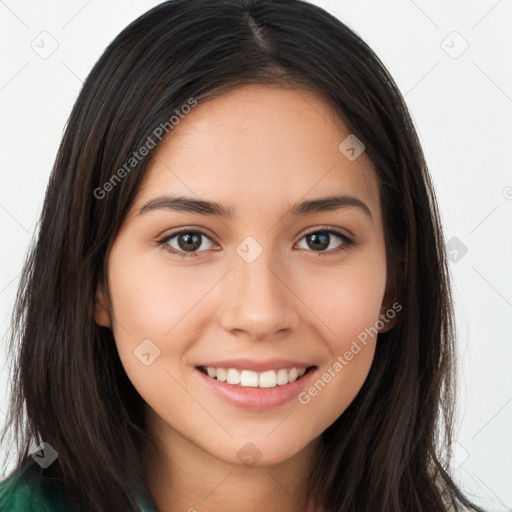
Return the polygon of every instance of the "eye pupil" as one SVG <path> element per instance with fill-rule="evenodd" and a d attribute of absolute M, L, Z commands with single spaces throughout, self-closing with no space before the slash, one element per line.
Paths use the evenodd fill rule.
<path fill-rule="evenodd" d="M 329 244 L 329 234 L 325 233 L 314 233 L 307 236 L 308 240 L 308 245 L 313 249 L 319 249 L 321 250 L 327 248 Z M 309 241 L 311 241 L 314 245 L 310 245 Z"/>
<path fill-rule="evenodd" d="M 178 244 L 181 249 L 185 251 L 193 251 L 198 249 L 201 245 L 201 237 L 202 235 L 198 233 L 192 235 L 188 234 L 182 234 L 178 235 Z M 182 243 L 182 240 L 185 240 L 185 243 Z"/>

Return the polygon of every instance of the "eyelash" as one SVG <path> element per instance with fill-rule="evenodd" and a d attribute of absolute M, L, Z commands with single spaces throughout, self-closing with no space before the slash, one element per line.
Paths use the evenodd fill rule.
<path fill-rule="evenodd" d="M 156 242 L 164 250 L 174 255 L 178 255 L 181 257 L 197 257 L 199 252 L 204 252 L 202 251 L 189 252 L 181 251 L 177 251 L 166 244 L 172 239 L 181 234 L 199 233 L 214 242 L 209 235 L 203 230 L 199 228 L 195 228 L 193 229 L 184 229 L 170 233 Z M 337 254 L 341 252 L 349 250 L 351 246 L 355 245 L 355 241 L 340 231 L 331 227 L 324 227 L 304 234 L 300 240 L 311 234 L 325 233 L 336 236 L 342 239 L 343 244 L 337 248 L 329 251 L 315 251 L 311 250 L 310 252 L 315 252 L 320 256 Z"/>

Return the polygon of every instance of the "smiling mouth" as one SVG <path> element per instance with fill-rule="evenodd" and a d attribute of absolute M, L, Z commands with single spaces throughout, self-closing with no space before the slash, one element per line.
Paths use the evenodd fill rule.
<path fill-rule="evenodd" d="M 262 372 L 256 372 L 248 370 L 241 370 L 233 368 L 217 368 L 213 367 L 197 366 L 197 369 L 212 379 L 221 382 L 237 387 L 243 387 L 269 389 L 283 386 L 301 379 L 306 375 L 315 370 L 317 366 L 310 366 L 306 368 L 293 368 L 273 370 L 269 370 Z"/>

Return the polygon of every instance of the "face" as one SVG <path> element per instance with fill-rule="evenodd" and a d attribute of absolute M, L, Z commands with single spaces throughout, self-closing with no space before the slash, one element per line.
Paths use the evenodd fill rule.
<path fill-rule="evenodd" d="M 312 92 L 257 85 L 248 85 L 199 103 L 175 127 L 156 149 L 139 191 L 108 256 L 108 281 L 112 310 L 105 309 L 105 290 L 97 289 L 96 322 L 112 328 L 120 358 L 130 380 L 147 404 L 147 414 L 162 438 L 187 443 L 217 459 L 241 465 L 251 459 L 261 465 L 284 462 L 312 444 L 346 409 L 367 378 L 377 340 L 373 327 L 387 308 L 385 246 L 377 178 L 364 152 L 353 161 L 338 146 L 350 134 L 325 101 Z M 381 333 L 393 325 L 392 321 L 381 327 Z"/>

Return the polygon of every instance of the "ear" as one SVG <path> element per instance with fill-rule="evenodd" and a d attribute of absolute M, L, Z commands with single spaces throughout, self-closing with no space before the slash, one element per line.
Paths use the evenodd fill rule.
<path fill-rule="evenodd" d="M 96 323 L 107 328 L 111 328 L 112 324 L 111 321 L 111 317 L 107 307 L 102 285 L 100 283 L 97 288 L 95 302 L 95 319 Z"/>

